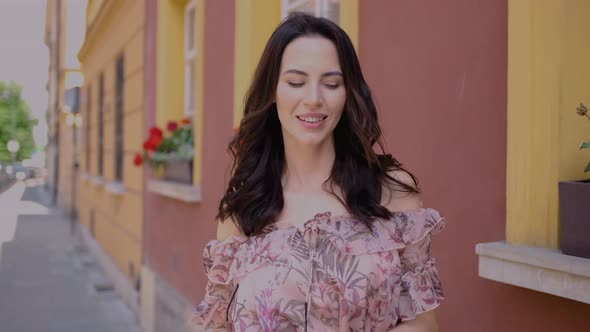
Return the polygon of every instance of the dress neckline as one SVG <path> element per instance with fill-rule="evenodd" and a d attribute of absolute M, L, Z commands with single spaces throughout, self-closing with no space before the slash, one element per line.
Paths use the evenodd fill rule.
<path fill-rule="evenodd" d="M 316 213 L 313 217 L 307 220 L 303 223 L 299 225 L 282 225 L 283 221 L 279 221 L 272 224 L 268 225 L 264 228 L 262 233 L 268 234 L 269 233 L 276 230 L 303 229 L 307 228 L 310 223 L 315 222 L 319 222 L 319 219 L 326 218 L 323 222 L 340 222 L 343 220 L 351 220 L 358 221 L 358 219 L 354 216 L 348 212 L 334 214 L 330 210 Z M 392 219 L 396 215 L 414 213 L 424 211 L 430 208 L 419 207 L 421 208 L 414 208 L 399 210 L 391 211 L 392 215 Z M 271 230 L 268 232 L 264 232 L 268 229 Z"/>

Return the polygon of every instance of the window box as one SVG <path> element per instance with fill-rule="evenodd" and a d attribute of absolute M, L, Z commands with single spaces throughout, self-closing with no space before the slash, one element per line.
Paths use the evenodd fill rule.
<path fill-rule="evenodd" d="M 172 182 L 176 182 L 185 184 L 192 185 L 193 181 L 193 161 L 172 160 L 165 165 L 163 175 L 163 180 Z"/>

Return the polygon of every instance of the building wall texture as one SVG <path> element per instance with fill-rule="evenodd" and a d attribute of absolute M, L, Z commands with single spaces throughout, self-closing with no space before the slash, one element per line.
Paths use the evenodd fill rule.
<path fill-rule="evenodd" d="M 85 135 L 80 138 L 82 182 L 80 186 L 80 220 L 90 231 L 114 262 L 119 270 L 135 285 L 138 281 L 141 267 L 143 216 L 142 196 L 143 186 L 143 173 L 141 168 L 136 168 L 132 162 L 134 154 L 141 149 L 143 138 L 143 95 L 144 76 L 143 67 L 144 23 L 144 0 L 114 1 L 102 1 L 104 7 L 90 24 L 84 44 L 79 54 L 85 79 L 81 109 L 85 117 L 86 129 L 90 131 L 90 164 L 88 169 L 86 164 Z M 123 118 L 123 170 L 122 183 L 116 183 L 115 174 L 115 89 L 117 57 L 122 54 L 124 59 Z M 104 105 L 103 109 L 104 137 L 104 172 L 101 179 L 98 173 L 98 144 L 99 80 L 100 75 L 104 75 Z M 112 190 L 113 186 L 122 186 L 122 191 L 118 193 Z M 90 98 L 90 113 L 88 113 L 86 98 Z M 92 95 L 86 95 L 90 86 Z"/>
<path fill-rule="evenodd" d="M 204 64 L 203 79 L 206 83 L 203 88 L 202 132 L 194 134 L 201 136 L 203 149 L 200 166 L 203 176 L 201 182 L 194 185 L 201 189 L 202 200 L 198 203 L 186 203 L 168 198 L 148 191 L 145 195 L 145 226 L 144 235 L 145 247 L 144 252 L 146 265 L 169 284 L 194 303 L 203 295 L 205 279 L 201 258 L 202 250 L 208 240 L 215 238 L 216 227 L 215 218 L 218 201 L 222 194 L 229 170 L 229 158 L 226 152 L 226 146 L 232 134 L 233 100 L 233 91 L 232 87 L 234 54 L 234 3 L 230 1 L 207 1 L 201 3 L 205 12 L 204 31 L 204 44 L 202 53 Z M 148 117 L 154 120 L 147 125 L 154 125 L 160 113 L 166 114 L 166 109 L 157 109 L 152 107 Z M 159 38 L 155 49 L 162 47 Z M 161 59 L 156 59 L 155 63 L 162 65 Z M 152 35 L 150 39 L 151 44 L 156 36 Z M 157 73 L 161 72 L 156 68 L 152 68 Z M 145 98 L 152 98 L 149 93 Z M 158 11 L 156 16 L 162 14 Z"/>
<path fill-rule="evenodd" d="M 420 179 L 425 205 L 439 210 L 447 219 L 447 230 L 434 239 L 434 249 L 446 294 L 446 300 L 437 312 L 441 331 L 578 331 L 590 322 L 588 305 L 483 279 L 478 276 L 475 244 L 505 239 L 507 224 L 507 150 L 511 143 L 508 139 L 508 0 L 480 2 L 466 0 L 432 1 L 347 0 L 347 26 L 358 50 L 364 73 L 376 100 L 387 149 Z M 249 7 L 245 1 L 196 0 L 198 22 L 197 109 L 194 119 L 196 147 L 194 188 L 201 192 L 201 202 L 187 203 L 147 190 L 154 177 L 149 167 L 135 168 L 132 164 L 133 154 L 139 150 L 148 128 L 181 117 L 184 96 L 182 56 L 184 7 L 190 0 L 92 0 L 91 16 L 96 20 L 80 54 L 85 78 L 84 95 L 92 87 L 90 118 L 85 119 L 91 134 L 91 165 L 80 186 L 80 219 L 101 244 L 122 272 L 134 283 L 142 266 L 142 289 L 152 288 L 150 299 L 142 298 L 142 306 L 151 303 L 146 315 L 157 315 L 157 311 L 183 306 L 182 300 L 194 305 L 202 298 L 206 282 L 201 259 L 203 246 L 215 236 L 218 203 L 229 177 L 230 161 L 226 146 L 239 119 L 240 95 L 247 87 L 250 75 L 268 35 L 279 20 L 276 3 L 258 11 L 261 1 Z M 123 194 L 113 194 L 105 185 L 114 181 L 114 87 L 115 59 L 122 51 L 125 57 L 125 118 Z M 98 76 L 105 74 L 105 170 L 102 183 L 96 181 L 97 167 Z M 149 326 L 158 330 L 175 330 L 170 316 Z M 108 16 L 99 10 L 100 6 L 111 6 Z M 352 19 L 352 12 L 358 8 L 358 17 Z M 161 298 L 170 295 L 169 306 Z M 565 48 L 571 53 L 574 43 Z M 87 169 L 82 158 L 81 170 Z"/>
<path fill-rule="evenodd" d="M 434 250 L 446 294 L 446 300 L 437 312 L 441 331 L 578 331 L 588 325 L 590 309 L 585 304 L 480 278 L 474 248 L 476 243 L 505 239 L 506 217 L 507 37 L 508 33 L 507 1 L 478 2 L 463 0 L 444 1 L 380 1 L 360 2 L 359 35 L 360 55 L 366 77 L 373 90 L 380 109 L 380 118 L 390 151 L 410 168 L 421 180 L 425 205 L 436 207 L 447 219 L 447 229 L 434 242 Z"/>

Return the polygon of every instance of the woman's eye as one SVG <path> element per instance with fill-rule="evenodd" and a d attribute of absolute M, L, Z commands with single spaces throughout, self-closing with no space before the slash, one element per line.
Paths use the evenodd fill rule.
<path fill-rule="evenodd" d="M 288 82 L 289 85 L 293 87 L 300 87 L 304 85 L 304 83 Z"/>
<path fill-rule="evenodd" d="M 333 90 L 338 88 L 341 85 L 337 83 L 335 84 L 325 84 L 326 87 Z"/>

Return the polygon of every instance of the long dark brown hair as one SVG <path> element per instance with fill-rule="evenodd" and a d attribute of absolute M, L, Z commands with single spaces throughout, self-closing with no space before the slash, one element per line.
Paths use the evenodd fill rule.
<path fill-rule="evenodd" d="M 377 117 L 377 113 L 370 90 L 362 75 L 360 64 L 350 39 L 342 29 L 330 20 L 301 13 L 295 13 L 286 18 L 272 34 L 264 50 L 245 100 L 244 116 L 238 131 L 229 144 L 228 151 L 233 158 L 232 175 L 226 191 L 219 204 L 218 220 L 233 220 L 246 236 L 254 235 L 277 220 L 284 206 L 283 190 L 281 179 L 285 170 L 285 157 L 281 125 L 274 102 L 282 57 L 286 46 L 297 38 L 305 36 L 320 36 L 333 42 L 337 50 L 346 90 L 346 100 L 341 118 L 334 131 L 335 160 L 330 176 L 326 181 L 332 193 L 347 208 L 349 213 L 369 227 L 375 218 L 390 218 L 392 214 L 388 209 L 380 204 L 383 188 L 410 193 L 418 193 L 417 179 L 394 158 L 385 152 Z M 414 186 L 405 183 L 389 175 L 388 171 L 403 171 L 411 176 Z M 376 144 L 382 153 L 378 154 L 373 150 Z M 343 197 L 336 194 L 335 187 L 339 189 Z"/>

